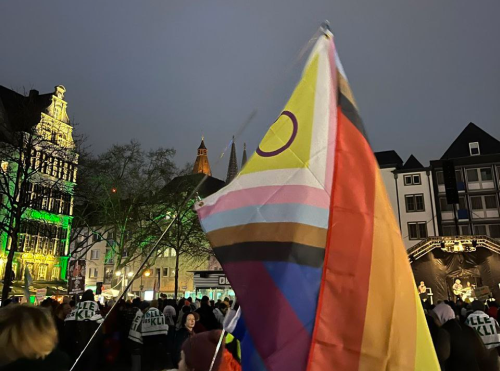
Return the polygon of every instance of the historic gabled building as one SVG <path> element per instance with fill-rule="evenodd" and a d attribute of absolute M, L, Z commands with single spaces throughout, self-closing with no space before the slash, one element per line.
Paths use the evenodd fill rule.
<path fill-rule="evenodd" d="M 375 153 L 394 213 L 399 225 L 405 246 L 407 250 L 428 237 L 438 235 L 437 226 L 437 221 L 435 215 L 435 205 L 431 171 L 429 167 L 424 167 L 412 154 L 404 164 L 400 157 L 395 151 L 391 151 L 377 152 Z"/>
<path fill-rule="evenodd" d="M 56 293 L 65 288 L 66 273 L 69 256 L 69 244 L 73 207 L 73 190 L 75 186 L 78 160 L 72 134 L 72 128 L 67 112 L 67 103 L 64 99 L 65 88 L 59 84 L 52 93 L 42 94 L 35 90 L 31 90 L 28 96 L 24 96 L 0 85 L 0 141 L 4 151 L 2 160 L 3 181 L 11 182 L 11 188 L 14 188 L 15 173 L 19 173 L 19 162 L 13 161 L 19 154 L 11 153 L 7 156 L 5 151 L 15 152 L 17 147 L 13 143 L 13 138 L 21 132 L 25 141 L 30 140 L 31 146 L 28 154 L 22 155 L 29 159 L 30 177 L 19 178 L 23 188 L 21 194 L 26 197 L 25 204 L 30 206 L 25 209 L 20 227 L 18 246 L 13 262 L 14 294 L 19 294 L 19 287 L 27 267 L 34 282 L 34 288 L 48 288 L 48 295 Z M 4 231 L 0 237 L 0 276 L 3 278 L 5 264 L 12 241 Z M 3 193 L 0 213 L 1 223 L 8 223 L 12 218 L 8 211 L 11 204 L 7 193 Z"/>
<path fill-rule="evenodd" d="M 473 123 L 470 123 L 455 140 L 439 160 L 431 161 L 431 165 L 434 176 L 434 188 L 436 196 L 437 216 L 440 234 L 444 236 L 465 235 L 484 235 L 495 238 L 500 238 L 500 207 L 499 202 L 500 180 L 500 141 L 490 135 Z M 454 206 L 447 203 L 445 188 L 445 178 L 442 165 L 447 162 L 454 166 L 456 182 L 459 196 L 459 203 Z"/>

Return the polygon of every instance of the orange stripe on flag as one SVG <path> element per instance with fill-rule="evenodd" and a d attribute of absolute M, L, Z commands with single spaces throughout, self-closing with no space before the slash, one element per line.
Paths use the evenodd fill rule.
<path fill-rule="evenodd" d="M 338 107 L 336 158 L 333 183 L 328 236 L 323 276 L 317 312 L 316 325 L 314 330 L 308 369 L 312 371 L 334 370 L 351 371 L 358 371 L 365 322 L 372 254 L 375 187 L 376 172 L 378 168 L 370 146 L 360 132 L 343 114 Z"/>

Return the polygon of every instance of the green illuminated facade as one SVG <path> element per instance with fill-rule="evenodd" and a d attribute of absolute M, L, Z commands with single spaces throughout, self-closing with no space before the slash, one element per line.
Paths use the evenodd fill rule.
<path fill-rule="evenodd" d="M 53 93 L 40 95 L 35 91 L 30 92 L 30 99 L 36 99 L 40 108 L 39 121 L 36 125 L 36 133 L 40 138 L 40 142 L 49 143 L 33 149 L 30 161 L 35 173 L 29 180 L 27 193 L 31 200 L 30 205 L 23 214 L 20 229 L 18 247 L 13 261 L 14 281 L 14 294 L 18 293 L 17 287 L 21 286 L 26 268 L 28 268 L 34 282 L 34 288 L 49 287 L 49 295 L 66 286 L 70 243 L 70 235 L 73 217 L 73 198 L 78 160 L 72 135 L 72 130 L 66 110 L 67 104 L 64 100 L 65 87 L 57 85 Z M 0 118 L 15 114 L 15 112 L 10 112 L 6 103 L 15 99 L 29 99 L 0 86 Z M 0 278 L 4 276 L 4 269 L 11 243 L 9 236 L 5 232 L 0 235 Z M 16 172 L 15 167 L 1 159 L 2 163 L 2 171 Z M 9 220 L 8 207 L 0 207 L 0 219 Z M 2 205 L 7 205 L 8 199 L 3 196 Z"/>

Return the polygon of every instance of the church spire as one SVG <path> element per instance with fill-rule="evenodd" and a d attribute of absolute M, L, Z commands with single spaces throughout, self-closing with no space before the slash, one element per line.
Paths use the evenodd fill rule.
<path fill-rule="evenodd" d="M 238 173 L 238 169 L 236 153 L 236 149 L 235 145 L 234 136 L 233 136 L 230 156 L 227 175 L 226 182 L 226 184 L 228 184 L 236 177 Z"/>
<path fill-rule="evenodd" d="M 197 157 L 193 168 L 193 174 L 196 174 L 201 173 L 210 176 L 212 175 L 208 159 L 208 151 L 205 145 L 204 141 L 204 137 L 202 137 L 202 140 L 200 145 L 198 149 Z"/>
<path fill-rule="evenodd" d="M 246 142 L 245 144 L 244 142 L 244 147 L 243 151 L 242 160 L 241 169 L 242 167 L 242 170 L 245 165 L 247 161 Z"/>

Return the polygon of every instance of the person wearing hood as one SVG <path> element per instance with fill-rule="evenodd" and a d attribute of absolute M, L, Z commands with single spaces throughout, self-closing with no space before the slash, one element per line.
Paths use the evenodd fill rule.
<path fill-rule="evenodd" d="M 214 313 L 213 309 L 210 305 L 210 301 L 208 297 L 204 296 L 201 301 L 201 307 L 196 311 L 201 317 L 200 321 L 203 326 L 208 330 L 220 329 L 221 326 Z"/>
<path fill-rule="evenodd" d="M 163 313 L 159 311 L 157 299 L 150 302 L 144 301 L 141 306 L 134 319 L 130 330 L 129 339 L 137 344 L 137 348 L 140 352 L 141 356 L 142 371 L 151 371 L 164 369 L 166 364 L 165 352 L 167 340 L 168 328 Z"/>
<path fill-rule="evenodd" d="M 476 332 L 471 328 L 461 323 L 456 318 L 456 314 L 448 304 L 440 303 L 433 309 L 432 314 L 436 320 L 437 325 L 444 331 L 445 336 L 441 337 L 438 344 L 436 344 L 436 349 L 444 349 L 449 351 L 438 352 L 440 365 L 443 371 L 498 371 L 498 365 L 497 356 L 493 357 L 492 353 L 488 352 Z"/>
<path fill-rule="evenodd" d="M 92 290 L 87 290 L 82 296 L 82 301 L 78 303 L 65 320 L 65 331 L 66 347 L 74 361 L 77 359 L 98 328 L 103 319 L 100 313 L 98 304 L 94 301 L 94 294 Z M 100 358 L 100 351 L 102 348 L 102 333 L 100 330 L 89 345 L 82 357 L 77 364 L 77 370 L 94 370 L 97 366 L 98 361 Z"/>
<path fill-rule="evenodd" d="M 467 318 L 465 322 L 467 325 L 475 330 L 481 338 L 484 344 L 487 349 L 492 349 L 496 348 L 500 346 L 500 333 L 499 325 L 495 318 L 491 318 L 489 315 L 484 312 L 485 306 L 480 300 L 476 300 L 471 304 L 473 311 Z"/>

